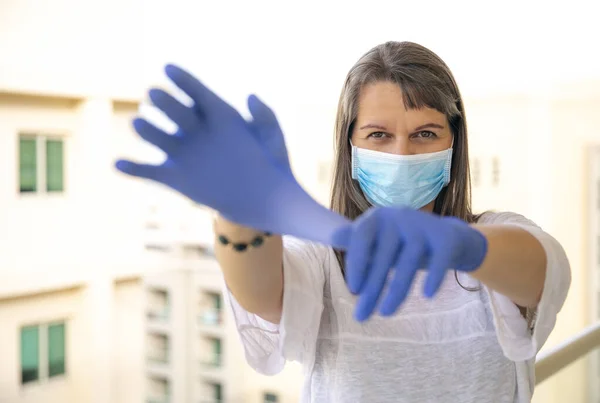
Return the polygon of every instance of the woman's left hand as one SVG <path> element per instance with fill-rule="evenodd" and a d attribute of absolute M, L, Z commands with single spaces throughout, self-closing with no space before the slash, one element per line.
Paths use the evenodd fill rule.
<path fill-rule="evenodd" d="M 487 239 L 478 231 L 460 219 L 453 217 L 442 217 L 429 213 L 405 208 L 375 207 L 366 212 L 351 224 L 336 233 L 337 243 L 346 246 L 346 259 L 345 270 L 347 283 L 351 292 L 359 295 L 354 318 L 360 321 L 366 320 L 374 311 L 379 300 L 382 299 L 379 310 L 382 315 L 392 315 L 405 299 L 418 269 L 426 269 L 428 273 L 423 293 L 430 298 L 436 293 L 442 283 L 447 270 L 473 271 L 481 265 L 487 253 Z M 382 296 L 390 270 L 394 270 L 393 278 L 388 285 L 386 295 Z"/>

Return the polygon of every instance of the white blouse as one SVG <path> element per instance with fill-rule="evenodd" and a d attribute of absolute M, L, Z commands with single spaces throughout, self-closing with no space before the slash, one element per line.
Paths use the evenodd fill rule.
<path fill-rule="evenodd" d="M 476 291 L 466 291 L 458 285 L 453 275 L 448 275 L 434 299 L 428 300 L 422 294 L 425 272 L 418 273 L 408 298 L 393 317 L 374 316 L 365 323 L 356 322 L 352 316 L 356 299 L 348 290 L 333 250 L 324 246 L 288 237 L 284 238 L 284 290 L 282 318 L 279 325 L 272 324 L 244 310 L 230 293 L 226 292 L 244 348 L 247 361 L 258 372 L 269 375 L 280 372 L 287 361 L 298 361 L 303 364 L 305 378 L 301 401 L 314 403 L 345 402 L 357 403 L 400 402 L 472 403 L 530 402 L 535 384 L 534 373 L 535 357 L 554 327 L 557 314 L 565 301 L 571 280 L 569 263 L 562 247 L 556 240 L 523 216 L 511 213 L 485 213 L 479 223 L 513 225 L 526 229 L 541 242 L 547 256 L 547 268 L 543 294 L 533 320 L 528 322 L 509 298 L 483 287 Z M 459 280 L 464 287 L 478 287 L 478 283 L 464 273 L 459 273 Z"/>

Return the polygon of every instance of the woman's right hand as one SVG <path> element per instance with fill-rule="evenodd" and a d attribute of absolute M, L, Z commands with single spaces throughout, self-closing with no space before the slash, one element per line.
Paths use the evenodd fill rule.
<path fill-rule="evenodd" d="M 133 126 L 143 139 L 163 150 L 167 155 L 165 162 L 160 165 L 140 164 L 122 160 L 117 162 L 117 168 L 126 174 L 159 182 L 183 194 L 196 202 L 215 209 L 232 221 L 259 230 L 292 235 L 302 238 L 333 245 L 332 234 L 341 227 L 349 223 L 346 219 L 320 205 L 303 190 L 292 174 L 279 124 L 270 110 L 257 99 L 249 99 L 249 107 L 255 118 L 252 122 L 246 122 L 238 112 L 188 73 L 170 64 L 165 70 L 168 77 L 193 100 L 194 105 L 190 107 L 185 106 L 163 90 L 154 89 L 149 92 L 152 103 L 179 127 L 175 135 L 168 134 L 141 118 L 134 119 Z"/>

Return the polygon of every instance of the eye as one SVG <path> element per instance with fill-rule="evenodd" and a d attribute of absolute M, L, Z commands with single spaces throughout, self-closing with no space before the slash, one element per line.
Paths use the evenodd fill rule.
<path fill-rule="evenodd" d="M 388 136 L 387 135 L 387 134 L 383 132 L 373 132 L 368 135 L 367 138 L 382 139 Z"/>
<path fill-rule="evenodd" d="M 438 137 L 437 134 L 434 133 L 430 131 L 422 131 L 415 134 L 416 137 L 427 139 L 433 139 Z"/>

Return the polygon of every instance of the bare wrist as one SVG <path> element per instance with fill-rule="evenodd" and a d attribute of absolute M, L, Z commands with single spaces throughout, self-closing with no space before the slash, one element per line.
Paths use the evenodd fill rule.
<path fill-rule="evenodd" d="M 239 252 L 244 252 L 252 248 L 258 248 L 262 246 L 266 240 L 271 234 L 267 232 L 258 231 L 254 229 L 240 225 L 230 221 L 223 217 L 217 217 L 214 222 L 215 243 L 223 247 L 230 248 L 234 251 Z"/>

